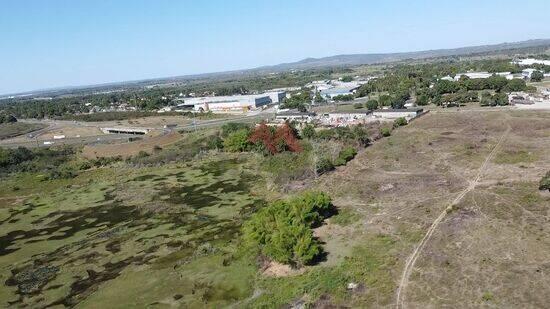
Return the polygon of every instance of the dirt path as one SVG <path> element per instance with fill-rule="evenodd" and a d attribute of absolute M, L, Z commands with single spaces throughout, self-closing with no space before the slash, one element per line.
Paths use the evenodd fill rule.
<path fill-rule="evenodd" d="M 400 282 L 397 289 L 396 304 L 396 308 L 405 308 L 405 292 L 409 282 L 409 279 L 415 264 L 421 252 L 442 220 L 451 209 L 462 200 L 464 196 L 474 189 L 480 180 L 488 164 L 492 159 L 500 146 L 510 132 L 511 127 L 508 127 L 491 151 L 479 169 L 477 175 L 473 180 L 469 181 L 469 185 L 448 205 L 434 221 L 416 248 L 406 261 L 402 274 Z"/>

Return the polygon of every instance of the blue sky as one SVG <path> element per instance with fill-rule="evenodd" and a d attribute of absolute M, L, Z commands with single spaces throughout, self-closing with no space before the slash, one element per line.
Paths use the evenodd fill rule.
<path fill-rule="evenodd" d="M 411 51 L 497 43 L 539 38 L 550 38 L 550 0 L 509 1 L 505 0 L 448 0 L 322 1 L 279 0 L 275 1 L 216 0 L 178 1 L 160 0 L 154 1 L 130 0 L 71 0 L 0 0 L 0 94 L 63 86 L 80 85 L 240 69 L 300 60 L 307 57 L 319 57 L 340 54 Z"/>

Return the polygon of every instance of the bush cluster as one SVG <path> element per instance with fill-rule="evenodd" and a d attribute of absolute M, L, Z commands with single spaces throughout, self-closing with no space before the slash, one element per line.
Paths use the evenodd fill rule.
<path fill-rule="evenodd" d="M 548 190 L 550 193 L 550 171 L 548 171 L 544 177 L 540 180 L 539 186 L 539 190 Z"/>
<path fill-rule="evenodd" d="M 289 200 L 273 202 L 253 215 L 243 226 L 243 237 L 246 244 L 258 252 L 278 262 L 300 267 L 311 263 L 322 251 L 321 245 L 313 236 L 312 228 L 319 225 L 322 221 L 333 213 L 333 206 L 330 198 L 327 194 L 319 192 L 308 192 Z"/>
<path fill-rule="evenodd" d="M 12 123 L 17 122 L 17 118 L 12 115 L 2 111 L 0 111 L 0 124 L 7 123 Z"/>

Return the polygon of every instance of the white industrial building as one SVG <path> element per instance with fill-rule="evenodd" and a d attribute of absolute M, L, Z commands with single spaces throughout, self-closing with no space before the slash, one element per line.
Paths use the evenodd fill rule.
<path fill-rule="evenodd" d="M 272 103 L 270 96 L 266 94 L 261 95 L 247 95 L 225 96 L 200 97 L 194 98 L 185 98 L 183 104 L 179 104 L 178 107 L 192 109 L 196 111 L 229 112 L 244 112 L 262 107 Z"/>
<path fill-rule="evenodd" d="M 314 81 L 306 85 L 306 87 L 313 87 L 315 92 L 318 92 L 323 98 L 331 99 L 339 95 L 346 95 L 353 94 L 357 88 L 366 83 L 369 81 L 360 81 L 344 82 L 337 80 L 322 80 L 318 81 Z"/>
<path fill-rule="evenodd" d="M 373 117 L 383 119 L 395 119 L 403 117 L 407 119 L 408 120 L 412 119 L 422 114 L 424 109 L 420 108 L 409 108 L 407 109 L 379 109 L 372 112 Z"/>
<path fill-rule="evenodd" d="M 509 80 L 513 79 L 514 77 L 512 73 L 510 72 L 499 72 L 495 73 L 483 72 L 470 72 L 466 73 L 460 73 L 456 74 L 453 80 L 455 81 L 459 81 L 462 76 L 465 76 L 471 79 L 485 79 L 490 77 L 494 75 L 498 76 L 502 76 Z M 450 80 L 451 76 L 446 76 L 441 79 L 445 79 Z"/>
<path fill-rule="evenodd" d="M 319 92 L 322 97 L 331 99 L 337 96 L 342 95 L 350 95 L 354 93 L 355 91 L 359 86 L 337 86 L 339 87 L 327 88 L 329 89 L 324 89 Z"/>
<path fill-rule="evenodd" d="M 284 91 L 272 91 L 264 93 L 264 95 L 268 95 L 273 103 L 276 104 L 281 103 L 284 98 L 286 98 L 286 92 Z"/>

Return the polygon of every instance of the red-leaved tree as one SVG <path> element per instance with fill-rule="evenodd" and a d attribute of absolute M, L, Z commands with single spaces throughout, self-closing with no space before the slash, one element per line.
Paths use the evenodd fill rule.
<path fill-rule="evenodd" d="M 302 151 L 302 150 L 295 132 L 289 124 L 286 123 L 278 127 L 275 133 L 275 145 L 278 145 L 279 150 L 283 151 L 288 150 L 292 152 L 298 152 Z"/>
<path fill-rule="evenodd" d="M 262 122 L 253 130 L 249 138 L 250 142 L 257 145 L 260 144 L 272 155 L 283 151 L 300 152 L 302 150 L 295 132 L 288 123 L 279 126 L 275 132 L 264 122 Z"/>
<path fill-rule="evenodd" d="M 261 143 L 270 154 L 274 154 L 278 152 L 271 127 L 270 129 L 265 122 L 261 122 L 252 132 L 249 138 L 249 141 L 255 144 Z"/>

